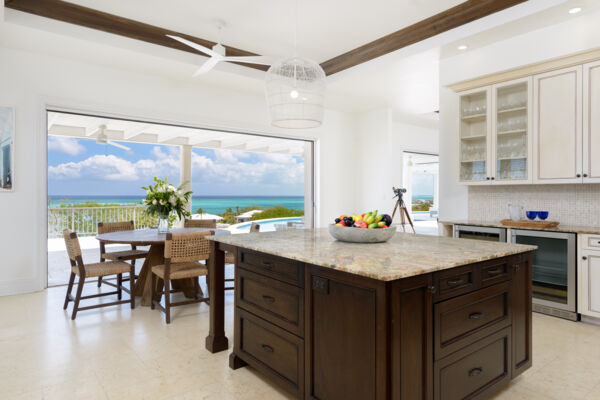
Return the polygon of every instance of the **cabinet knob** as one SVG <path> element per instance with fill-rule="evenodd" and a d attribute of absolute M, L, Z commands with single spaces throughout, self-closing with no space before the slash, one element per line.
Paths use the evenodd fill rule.
<path fill-rule="evenodd" d="M 579 178 L 581 177 L 581 174 L 576 174 L 576 177 Z"/>
<path fill-rule="evenodd" d="M 495 180 L 495 177 L 491 177 L 491 180 Z"/>
<path fill-rule="evenodd" d="M 486 177 L 486 180 L 490 180 L 490 177 Z"/>
<path fill-rule="evenodd" d="M 582 258 L 583 260 L 587 260 L 587 256 L 583 256 Z"/>
<path fill-rule="evenodd" d="M 515 264 L 513 267 L 515 271 L 519 271 L 520 270 L 520 266 L 519 264 Z"/>
<path fill-rule="evenodd" d="M 428 289 L 431 293 L 435 293 L 436 291 L 436 287 L 434 286 L 429 286 Z"/>
<path fill-rule="evenodd" d="M 585 174 L 584 172 L 583 177 L 588 177 L 588 174 Z"/>

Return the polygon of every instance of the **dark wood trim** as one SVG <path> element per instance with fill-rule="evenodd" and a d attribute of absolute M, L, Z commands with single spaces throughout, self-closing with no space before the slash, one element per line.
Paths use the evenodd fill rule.
<path fill-rule="evenodd" d="M 522 3 L 527 0 L 469 0 L 458 5 L 390 34 L 326 61 L 321 64 L 326 74 L 331 75 L 392 52 L 484 17 Z"/>
<path fill-rule="evenodd" d="M 209 48 L 217 44 L 214 42 L 133 20 L 64 1 L 60 0 L 5 0 L 5 7 L 16 10 L 68 23 L 77 25 L 158 45 L 205 56 L 192 48 L 166 36 L 168 34 L 179 36 Z M 254 56 L 258 54 L 235 48 L 224 44 L 228 56 Z M 268 66 L 252 64 L 243 64 L 239 65 L 266 71 Z"/>
<path fill-rule="evenodd" d="M 527 0 L 468 0 L 456 6 L 383 37 L 321 63 L 326 75 L 331 75 L 418 42 L 492 14 L 522 3 Z M 166 37 L 167 34 L 176 35 L 210 48 L 216 43 L 211 41 L 132 20 L 60 0 L 5 0 L 5 7 L 24 12 L 118 35 L 195 54 L 203 54 L 177 41 Z M 225 45 L 228 56 L 256 56 L 257 54 Z M 264 71 L 268 70 L 268 66 L 238 63 L 244 66 Z"/>

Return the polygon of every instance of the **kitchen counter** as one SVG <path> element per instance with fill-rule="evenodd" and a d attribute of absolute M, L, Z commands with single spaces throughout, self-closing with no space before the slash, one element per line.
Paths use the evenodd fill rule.
<path fill-rule="evenodd" d="M 600 226 L 584 226 L 560 224 L 558 226 L 550 228 L 541 228 L 529 227 L 525 228 L 521 227 L 512 227 L 503 225 L 498 221 L 489 221 L 467 220 L 452 220 L 446 221 L 440 220 L 439 223 L 447 225 L 464 225 L 488 227 L 497 227 L 517 229 L 535 230 L 559 232 L 583 234 L 596 234 L 600 235 Z"/>
<path fill-rule="evenodd" d="M 249 234 L 217 236 L 209 238 L 218 242 L 274 255 L 323 267 L 384 281 L 391 281 L 507 256 L 535 250 L 535 246 L 490 242 L 424 235 L 417 235 L 398 232 L 388 243 L 362 244 L 340 242 L 331 237 L 326 228 L 311 230 L 290 230 L 257 234 Z"/>
<path fill-rule="evenodd" d="M 209 262 L 210 328 L 205 347 L 212 352 L 229 349 L 224 330 L 224 252 L 235 253 L 234 342 L 228 365 L 234 370 L 249 365 L 299 399 L 342 399 L 349 400 L 489 398 L 532 365 L 531 309 L 532 305 L 532 254 L 536 247 L 503 243 L 397 233 L 388 243 L 362 244 L 338 242 L 325 229 L 294 230 L 211 237 Z"/>

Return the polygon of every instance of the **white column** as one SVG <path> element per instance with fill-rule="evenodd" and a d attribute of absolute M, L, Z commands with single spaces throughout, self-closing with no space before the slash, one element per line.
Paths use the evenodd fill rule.
<path fill-rule="evenodd" d="M 433 206 L 439 210 L 439 173 L 436 169 L 436 171 L 432 173 L 434 180 L 434 185 L 433 202 Z"/>
<path fill-rule="evenodd" d="M 305 142 L 304 147 L 304 153 L 303 157 L 304 161 L 304 222 L 306 228 L 314 228 L 314 201 L 315 203 L 314 194 L 313 168 L 314 166 L 313 143 Z"/>
<path fill-rule="evenodd" d="M 184 187 L 185 191 L 191 190 L 192 174 L 192 146 L 188 145 L 182 145 L 180 148 L 180 183 L 187 182 L 187 183 Z M 191 207 L 191 201 L 188 207 L 188 211 L 192 212 Z"/>

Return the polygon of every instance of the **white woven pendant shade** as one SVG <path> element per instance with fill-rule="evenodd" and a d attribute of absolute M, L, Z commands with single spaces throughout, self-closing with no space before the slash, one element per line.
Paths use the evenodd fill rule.
<path fill-rule="evenodd" d="M 310 60 L 298 57 L 292 57 L 273 64 L 266 73 L 266 96 L 272 125 L 277 127 L 302 129 L 318 127 L 322 124 L 324 112 L 325 88 L 325 73 L 318 63 Z"/>

